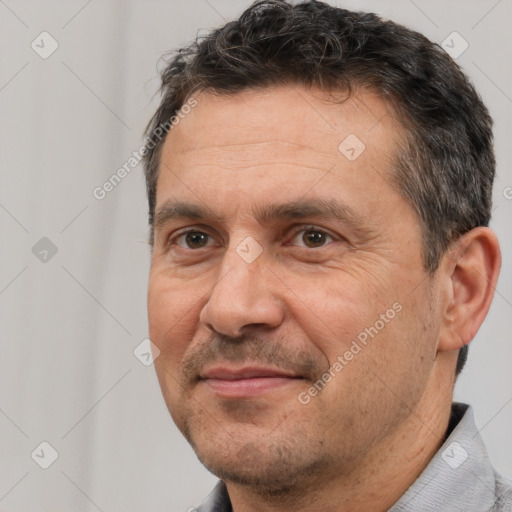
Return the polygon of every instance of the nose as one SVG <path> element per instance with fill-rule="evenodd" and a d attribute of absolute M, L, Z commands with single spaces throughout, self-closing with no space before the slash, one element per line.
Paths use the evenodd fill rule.
<path fill-rule="evenodd" d="M 255 261 L 249 263 L 243 260 L 235 250 L 231 250 L 225 255 L 222 265 L 220 276 L 213 288 L 209 297 L 200 314 L 200 321 L 210 329 L 219 333 L 233 337 L 241 336 L 248 327 L 275 328 L 282 323 L 284 316 L 284 306 L 278 295 L 279 281 L 269 268 L 263 254 Z"/>

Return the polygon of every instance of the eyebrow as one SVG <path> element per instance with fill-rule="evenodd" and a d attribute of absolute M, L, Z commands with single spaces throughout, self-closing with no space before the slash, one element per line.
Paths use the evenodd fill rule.
<path fill-rule="evenodd" d="M 341 201 L 333 199 L 301 199 L 283 203 L 272 203 L 256 206 L 252 212 L 257 221 L 263 224 L 278 220 L 289 220 L 313 217 L 340 221 L 356 231 L 368 234 L 367 222 L 363 216 Z M 155 215 L 154 228 L 159 229 L 172 220 L 215 220 L 221 223 L 225 223 L 225 218 L 198 204 L 172 200 L 168 200 L 158 209 Z"/>

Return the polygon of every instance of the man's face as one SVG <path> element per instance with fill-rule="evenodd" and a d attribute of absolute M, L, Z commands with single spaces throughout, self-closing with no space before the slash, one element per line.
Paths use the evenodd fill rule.
<path fill-rule="evenodd" d="M 435 280 L 424 272 L 419 221 L 415 213 L 391 183 L 392 162 L 402 130 L 385 105 L 375 94 L 359 93 L 343 103 L 330 103 L 321 92 L 290 86 L 219 97 L 204 92 L 195 97 L 199 103 L 168 135 L 163 149 L 157 189 L 155 236 L 148 295 L 150 338 L 162 351 L 154 364 L 170 414 L 206 466 L 223 479 L 275 489 L 312 482 L 315 476 L 336 476 L 364 460 L 371 449 L 401 426 L 422 397 L 434 362 L 439 329 Z"/>

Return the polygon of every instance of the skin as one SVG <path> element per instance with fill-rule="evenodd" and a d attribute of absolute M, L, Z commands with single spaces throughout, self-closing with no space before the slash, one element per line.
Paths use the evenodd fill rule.
<path fill-rule="evenodd" d="M 394 504 L 419 475 L 443 442 L 450 415 L 457 350 L 475 335 L 488 310 L 501 263 L 496 236 L 487 228 L 476 228 L 451 245 L 433 276 L 423 268 L 420 223 L 414 211 L 390 182 L 393 158 L 404 131 L 383 101 L 370 91 L 359 91 L 345 102 L 332 102 L 323 91 L 290 85 L 226 96 L 198 93 L 197 106 L 172 129 L 164 144 L 157 187 L 155 236 L 148 291 L 150 337 L 161 353 L 154 363 L 163 395 L 173 419 L 206 467 L 225 481 L 235 512 L 266 511 L 384 511 Z M 220 366 L 232 369 L 250 365 L 269 366 L 292 375 L 260 391 L 229 395 L 214 386 L 216 379 L 201 379 L 211 368 Z M 343 218 L 314 214 L 269 218 L 259 215 L 267 204 L 282 204 L 298 201 L 337 200 L 352 212 Z M 370 327 L 398 303 L 400 310 L 336 373 L 332 368 L 361 332 Z M 365 145 L 364 153 L 351 162 L 337 148 L 349 134 L 355 134 Z M 203 207 L 208 215 L 199 218 L 173 217 L 169 206 L 177 201 Z M 331 368 L 331 379 L 314 397 L 307 390 Z M 261 253 L 250 263 L 236 249 L 252 251 L 259 246 Z M 305 405 L 298 398 L 311 397 Z"/>

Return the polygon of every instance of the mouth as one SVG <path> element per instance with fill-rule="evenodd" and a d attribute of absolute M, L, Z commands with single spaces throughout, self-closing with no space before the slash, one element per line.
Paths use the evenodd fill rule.
<path fill-rule="evenodd" d="M 217 366 L 206 370 L 200 374 L 200 381 L 218 396 L 224 398 L 233 398 L 237 399 L 254 397 L 265 394 L 296 382 L 303 379 L 302 376 L 276 368 L 250 366 L 252 367 L 235 368 Z"/>

